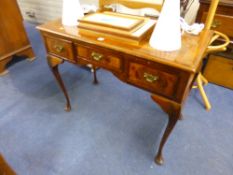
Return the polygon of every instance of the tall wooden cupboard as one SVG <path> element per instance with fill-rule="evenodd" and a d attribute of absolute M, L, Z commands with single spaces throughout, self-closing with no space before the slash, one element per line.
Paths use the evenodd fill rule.
<path fill-rule="evenodd" d="M 23 19 L 19 8 L 16 0 L 0 0 L 0 75 L 7 73 L 7 65 L 12 59 L 14 55 L 20 56 L 24 56 L 32 60 L 35 57 L 31 46 L 25 31 L 23 23 Z"/>

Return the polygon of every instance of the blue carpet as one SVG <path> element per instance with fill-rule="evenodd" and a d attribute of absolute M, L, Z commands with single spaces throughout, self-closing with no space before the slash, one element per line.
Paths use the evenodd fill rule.
<path fill-rule="evenodd" d="M 92 75 L 88 70 L 66 63 L 61 66 L 60 70 L 65 82 L 72 103 L 72 111 L 68 113 L 64 111 L 65 100 L 52 75 L 47 65 L 45 51 L 39 34 L 31 24 L 26 24 L 26 28 L 37 57 L 34 62 L 23 60 L 9 67 L 9 74 L 0 78 L 0 152 L 6 160 L 19 175 L 188 175 L 233 175 L 233 91 L 222 87 L 211 84 L 205 87 L 213 108 L 208 113 L 204 108 L 198 91 L 193 89 L 183 110 L 184 120 L 178 123 L 164 149 L 165 164 L 159 167 L 153 163 L 153 158 L 156 152 L 160 138 L 167 121 L 166 115 L 150 98 L 149 93 L 123 83 L 116 78 L 110 73 L 102 69 L 98 71 L 98 78 L 100 83 L 96 86 L 92 84 Z"/>

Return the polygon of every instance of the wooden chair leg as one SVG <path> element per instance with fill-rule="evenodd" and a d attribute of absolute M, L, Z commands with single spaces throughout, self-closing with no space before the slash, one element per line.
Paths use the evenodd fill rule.
<path fill-rule="evenodd" d="M 208 84 L 208 81 L 200 72 L 199 75 L 201 79 L 201 80 L 205 86 L 206 85 Z"/>
<path fill-rule="evenodd" d="M 207 84 L 207 81 L 203 76 L 201 73 L 199 73 L 196 80 L 198 89 L 199 89 L 200 93 L 206 108 L 206 110 L 210 110 L 211 109 L 211 105 L 205 92 L 203 86 L 203 79 L 205 84 L 206 82 Z"/>

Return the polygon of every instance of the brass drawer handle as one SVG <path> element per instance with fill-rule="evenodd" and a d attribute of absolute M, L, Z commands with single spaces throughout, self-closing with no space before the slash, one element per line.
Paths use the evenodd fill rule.
<path fill-rule="evenodd" d="M 55 48 L 56 52 L 60 53 L 63 52 L 64 48 L 64 46 L 60 45 L 54 45 L 54 50 Z"/>
<path fill-rule="evenodd" d="M 221 24 L 221 22 L 217 20 L 214 20 L 211 26 L 212 28 L 216 28 L 220 26 Z"/>
<path fill-rule="evenodd" d="M 91 55 L 94 60 L 99 61 L 103 58 L 103 55 L 95 52 L 91 52 L 93 53 Z"/>
<path fill-rule="evenodd" d="M 147 82 L 152 83 L 158 80 L 159 78 L 159 77 L 145 72 L 143 77 L 144 77 Z"/>

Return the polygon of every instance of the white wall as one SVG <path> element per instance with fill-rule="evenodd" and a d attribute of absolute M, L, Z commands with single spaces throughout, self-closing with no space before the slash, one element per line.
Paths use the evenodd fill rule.
<path fill-rule="evenodd" d="M 25 20 L 38 23 L 43 23 L 47 21 L 59 18 L 61 18 L 62 10 L 62 4 L 63 0 L 17 0 L 23 16 Z M 98 0 L 80 0 L 80 3 L 83 4 L 94 4 L 98 6 Z M 34 14 L 35 17 L 28 17 L 30 16 L 26 14 L 29 13 Z"/>
<path fill-rule="evenodd" d="M 199 0 L 194 0 L 191 4 L 191 6 L 188 6 L 188 10 L 184 18 L 185 18 L 185 19 L 187 23 L 192 24 L 194 23 L 197 15 L 200 4 L 199 5 Z"/>
<path fill-rule="evenodd" d="M 38 23 L 43 23 L 47 21 L 59 18 L 61 18 L 62 12 L 62 4 L 63 0 L 17 0 L 19 4 L 21 11 L 22 14 L 25 20 Z M 195 0 L 185 17 L 186 21 L 189 23 L 193 23 L 195 18 L 196 13 L 199 6 L 199 0 Z M 80 0 L 80 3 L 83 4 L 93 4 L 97 6 L 98 6 L 98 0 Z M 35 17 L 30 17 L 26 14 L 29 12 L 34 13 L 35 15 Z"/>

